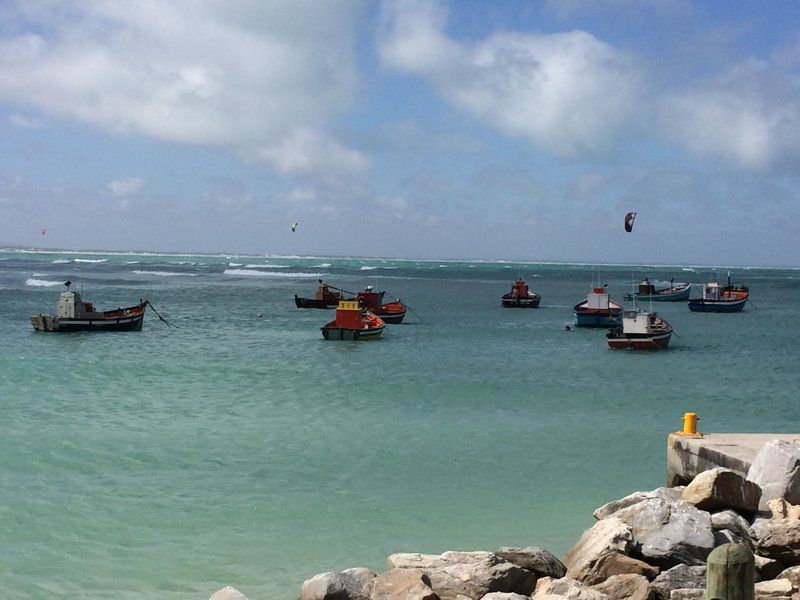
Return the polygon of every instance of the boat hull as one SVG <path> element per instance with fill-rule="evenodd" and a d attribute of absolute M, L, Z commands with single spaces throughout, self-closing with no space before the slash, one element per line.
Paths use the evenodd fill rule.
<path fill-rule="evenodd" d="M 144 309 L 140 314 L 121 317 L 107 318 L 62 318 L 44 315 L 35 315 L 30 317 L 32 325 L 36 331 L 47 332 L 58 332 L 62 333 L 90 331 L 94 332 L 105 331 L 141 331 L 144 318 Z"/>
<path fill-rule="evenodd" d="M 727 301 L 695 299 L 690 300 L 688 304 L 689 310 L 693 312 L 708 312 L 721 313 L 738 312 L 742 311 L 748 299 L 746 298 Z"/>
<path fill-rule="evenodd" d="M 612 336 L 609 333 L 608 342 L 608 346 L 615 349 L 642 350 L 667 349 L 671 338 L 672 331 L 651 335 L 627 335 Z"/>
<path fill-rule="evenodd" d="M 296 307 L 301 308 L 333 309 L 337 307 L 338 303 L 338 300 L 320 300 L 312 298 L 302 298 L 295 295 L 295 301 Z"/>
<path fill-rule="evenodd" d="M 625 298 L 628 300 L 648 301 L 661 302 L 676 302 L 688 300 L 691 292 L 691 285 L 689 284 L 683 289 L 671 292 L 667 290 L 653 294 L 626 294 Z"/>
<path fill-rule="evenodd" d="M 383 320 L 386 324 L 401 324 L 406 314 L 406 310 L 398 311 L 383 311 L 380 309 L 375 309 L 373 312 Z"/>
<path fill-rule="evenodd" d="M 504 296 L 501 301 L 503 307 L 512 308 L 538 308 L 540 303 L 541 298 L 537 296 L 536 297 L 520 298 L 521 297 L 513 298 L 507 298 Z"/>
<path fill-rule="evenodd" d="M 332 326 L 325 326 L 321 328 L 324 339 L 329 340 L 340 340 L 351 341 L 377 339 L 383 332 L 384 326 L 366 329 L 355 329 Z"/>

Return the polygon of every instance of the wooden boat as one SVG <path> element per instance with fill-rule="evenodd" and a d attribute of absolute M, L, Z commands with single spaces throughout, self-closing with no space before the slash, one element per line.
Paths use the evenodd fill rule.
<path fill-rule="evenodd" d="M 634 293 L 629 293 L 625 295 L 625 300 L 647 300 L 667 302 L 684 301 L 689 299 L 691 288 L 691 283 L 681 283 L 674 285 L 671 279 L 669 288 L 656 289 L 655 285 L 646 278 L 638 285 L 638 290 Z"/>
<path fill-rule="evenodd" d="M 574 310 L 574 316 L 576 320 L 576 326 L 583 327 L 609 328 L 619 326 L 621 322 L 622 306 L 612 301 L 606 292 L 605 287 L 594 287 L 584 300 L 575 305 Z"/>
<path fill-rule="evenodd" d="M 30 317 L 31 324 L 36 331 L 51 332 L 102 331 L 141 331 L 146 309 L 149 303 L 147 300 L 140 300 L 138 305 L 107 311 L 97 312 L 91 302 L 83 301 L 79 293 L 70 291 L 71 281 L 66 282 L 67 292 L 62 292 L 58 302 L 56 315 L 49 315 L 37 314 Z"/>
<path fill-rule="evenodd" d="M 723 285 L 715 281 L 709 282 L 704 285 L 702 298 L 690 299 L 688 305 L 690 311 L 697 312 L 738 312 L 743 310 L 749 296 L 749 287 L 742 285 L 732 285 L 730 281 L 730 275 L 729 273 L 727 285 Z"/>
<path fill-rule="evenodd" d="M 503 307 L 538 308 L 541 298 L 539 294 L 529 290 L 528 285 L 519 277 L 512 286 L 511 292 L 502 295 L 501 302 Z"/>
<path fill-rule="evenodd" d="M 609 347 L 619 349 L 664 349 L 668 346 L 673 330 L 672 326 L 654 312 L 649 312 L 638 310 L 624 311 L 622 318 L 622 325 L 611 330 L 606 334 Z"/>
<path fill-rule="evenodd" d="M 295 303 L 298 308 L 314 308 L 325 309 L 336 308 L 340 300 L 343 299 L 341 292 L 332 290 L 330 286 L 319 279 L 319 285 L 316 292 L 315 298 L 303 298 L 295 295 Z"/>
<path fill-rule="evenodd" d="M 327 340 L 360 340 L 375 339 L 381 335 L 385 327 L 384 320 L 360 306 L 359 300 L 340 300 L 336 310 L 336 318 L 325 325 L 321 328 L 323 337 Z"/>
<path fill-rule="evenodd" d="M 382 319 L 386 324 L 397 324 L 402 323 L 407 311 L 406 307 L 399 299 L 393 302 L 387 303 L 383 303 L 383 298 L 386 291 L 375 292 L 372 286 L 367 286 L 363 292 L 358 292 L 356 298 L 362 305 L 365 308 Z"/>

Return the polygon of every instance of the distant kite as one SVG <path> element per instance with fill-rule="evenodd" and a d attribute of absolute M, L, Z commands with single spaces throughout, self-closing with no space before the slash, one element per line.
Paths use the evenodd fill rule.
<path fill-rule="evenodd" d="M 298 224 L 296 222 L 291 225 L 291 231 L 294 232 L 296 231 Z"/>
<path fill-rule="evenodd" d="M 41 229 L 41 233 L 43 236 L 46 235 L 46 227 L 44 227 Z"/>
<path fill-rule="evenodd" d="M 634 221 L 637 214 L 636 212 L 630 212 L 625 215 L 624 225 L 625 231 L 629 233 L 632 232 Z"/>

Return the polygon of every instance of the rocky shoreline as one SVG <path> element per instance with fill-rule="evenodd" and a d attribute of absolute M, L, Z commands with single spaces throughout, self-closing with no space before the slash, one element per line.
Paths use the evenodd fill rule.
<path fill-rule="evenodd" d="M 452 551 L 437 555 L 402 553 L 389 555 L 386 571 L 377 574 L 365 568 L 351 568 L 338 573 L 321 573 L 302 583 L 299 600 L 551 600 L 685 600 L 706 598 L 706 561 L 713 548 L 729 543 L 746 545 L 755 555 L 755 600 L 800 600 L 800 447 L 776 439 L 764 445 L 746 474 L 719 467 L 702 472 L 687 486 L 636 492 L 595 509 L 596 523 L 583 533 L 579 541 L 560 559 L 542 547 L 503 547 L 494 551 L 460 552 Z M 237 590 L 229 586 L 214 593 L 209 600 L 248 600 Z"/>

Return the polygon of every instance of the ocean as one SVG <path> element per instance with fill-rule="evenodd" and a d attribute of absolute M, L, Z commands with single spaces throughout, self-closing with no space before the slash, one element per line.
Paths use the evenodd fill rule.
<path fill-rule="evenodd" d="M 593 522 L 591 510 L 611 499 L 665 484 L 667 433 L 681 428 L 683 412 L 697 411 L 702 432 L 798 432 L 798 352 L 800 269 L 735 268 L 732 280 L 750 285 L 752 302 L 739 314 L 690 314 L 684 302 L 653 305 L 676 329 L 668 351 L 618 352 L 607 348 L 603 330 L 567 330 L 574 304 L 586 296 L 593 281 L 606 285 L 617 302 L 638 280 L 705 282 L 713 275 L 711 267 L 631 266 L 301 257 L 57 252 L 7 250 L 0 253 L 0 591 L 7 598 L 204 599 L 221 587 L 232 584 L 252 600 L 297 598 L 302 581 L 320 572 L 361 566 L 383 571 L 389 553 L 495 549 L 503 545 L 543 546 L 561 556 Z M 382 339 L 366 342 L 324 342 L 319 329 L 334 312 L 295 308 L 293 295 L 313 296 L 319 278 L 350 291 L 371 285 L 413 308 L 402 325 L 388 325 Z M 149 311 L 142 332 L 54 334 L 34 333 L 27 316 L 52 313 L 67 278 L 100 310 L 131 305 L 146 297 L 174 327 L 168 327 Z M 499 300 L 519 275 L 543 298 L 537 310 L 504 310 Z"/>

